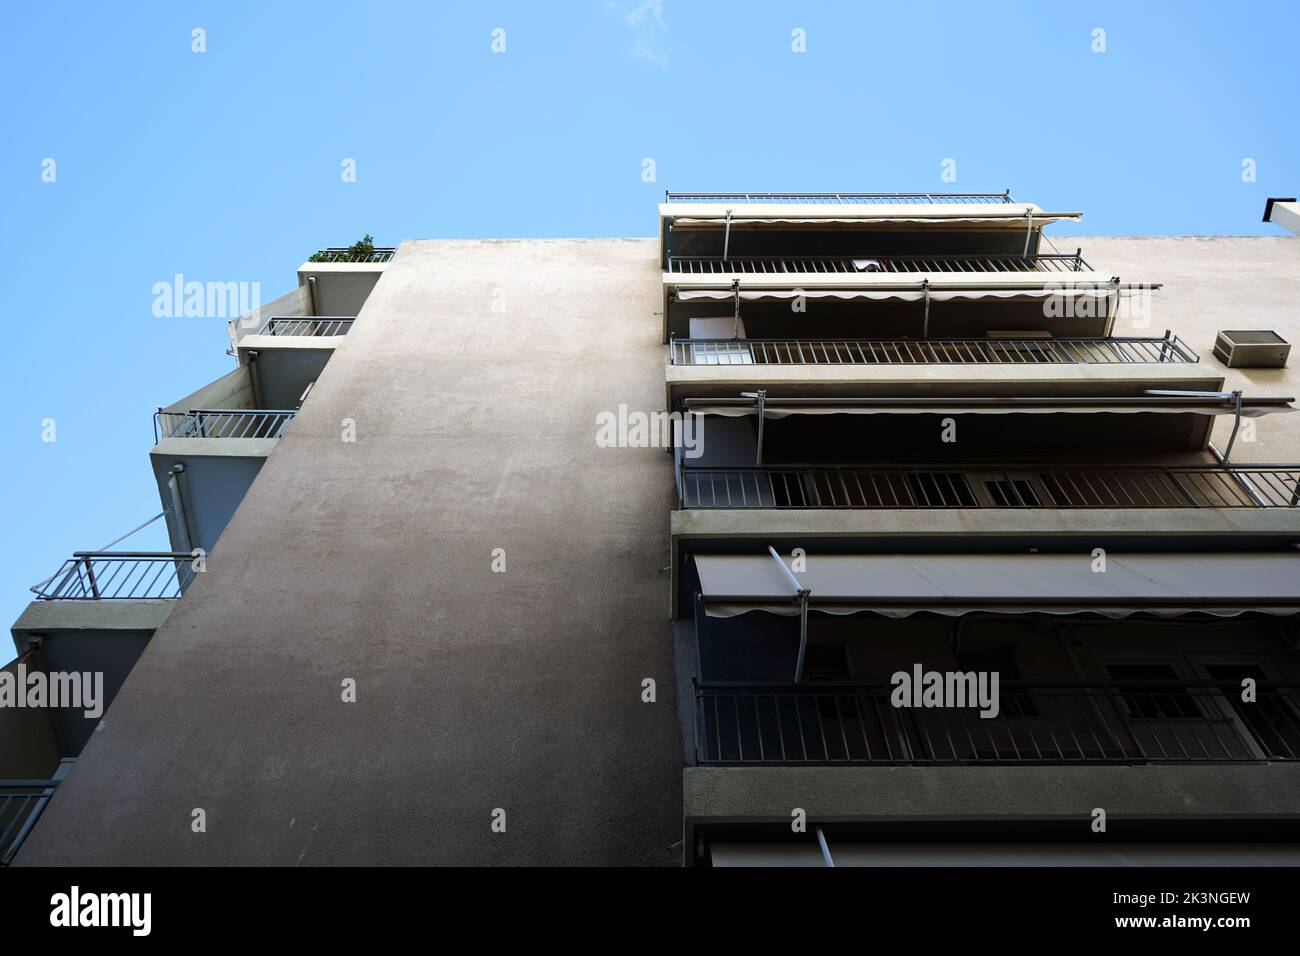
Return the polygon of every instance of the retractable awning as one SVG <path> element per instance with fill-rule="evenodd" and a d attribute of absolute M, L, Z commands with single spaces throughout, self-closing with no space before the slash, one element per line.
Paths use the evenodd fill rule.
<path fill-rule="evenodd" d="M 1282 617 L 1300 613 L 1300 553 L 1149 553 L 1108 555 L 1104 572 L 1096 571 L 1092 554 L 865 555 L 808 555 L 803 571 L 794 574 L 790 558 L 767 555 L 694 555 L 706 614 L 713 617 L 729 617 L 755 610 L 798 617 L 803 609 L 842 615 L 867 612 L 898 618 L 924 612 L 958 616 L 974 612 L 1075 614 L 1092 613 L 1116 619 L 1143 612 L 1171 618 L 1192 613 L 1233 616 L 1253 611 Z M 794 591 L 792 581 L 796 581 L 804 594 Z"/>
<path fill-rule="evenodd" d="M 1056 298 L 1079 299 L 1083 298 L 1106 299 L 1134 289 L 1150 290 L 1159 286 L 1132 283 L 1108 284 L 1091 287 L 1012 289 L 997 287 L 954 289 L 927 289 L 914 283 L 904 287 L 883 287 L 879 284 L 872 288 L 814 289 L 759 289 L 741 290 L 738 295 L 733 289 L 674 289 L 673 300 L 682 303 L 699 301 L 718 302 L 744 301 L 749 302 L 767 302 L 799 300 L 874 301 L 939 302 L 971 300 L 1038 301 Z"/>
<path fill-rule="evenodd" d="M 921 215 L 913 208 L 905 210 L 865 212 L 859 215 L 847 216 L 840 212 L 829 212 L 825 215 L 818 215 L 815 210 L 799 210 L 788 215 L 737 216 L 733 213 L 698 213 L 688 216 L 679 216 L 671 219 L 671 228 L 716 228 L 729 223 L 731 227 L 780 225 L 799 226 L 856 226 L 860 227 L 906 225 L 951 225 L 971 227 L 1035 227 L 1059 221 L 1079 221 L 1082 214 L 1076 211 L 1050 212 L 1027 208 L 1016 212 L 1001 207 L 995 212 L 984 213 L 938 209 Z"/>

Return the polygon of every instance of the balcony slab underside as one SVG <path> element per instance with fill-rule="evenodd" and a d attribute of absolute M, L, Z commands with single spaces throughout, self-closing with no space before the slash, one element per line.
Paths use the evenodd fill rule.
<path fill-rule="evenodd" d="M 123 601 L 107 600 L 32 601 L 12 626 L 12 632 L 25 634 L 54 631 L 85 630 L 154 630 L 162 625 L 176 605 L 175 599 Z"/>
<path fill-rule="evenodd" d="M 151 450 L 151 456 L 183 458 L 197 455 L 215 457 L 238 458 L 264 458 L 270 455 L 280 438 L 189 437 L 179 438 L 163 438 Z"/>
<path fill-rule="evenodd" d="M 288 350 L 321 351 L 332 351 L 340 345 L 347 336 L 302 336 L 259 334 L 253 334 L 240 338 L 238 347 L 241 353 L 251 350 L 271 350 L 275 349 Z"/>
<path fill-rule="evenodd" d="M 1050 536 L 1058 538 L 1094 538 L 1099 535 L 1173 538 L 1214 535 L 1242 535 L 1300 538 L 1300 508 L 1205 507 L 1201 508 L 1039 508 L 787 509 L 705 509 L 676 511 L 671 514 L 672 537 L 698 539 L 757 538 L 798 536 L 822 538 L 895 537 L 985 537 Z"/>
<path fill-rule="evenodd" d="M 694 845 L 694 827 L 722 823 L 768 823 L 789 825 L 791 807 L 803 808 L 811 822 L 1029 821 L 1075 821 L 1086 827 L 1095 807 L 1104 807 L 1110 820 L 1187 820 L 1239 821 L 1300 819 L 1300 764 L 1212 765 L 953 767 L 687 767 L 682 775 L 687 848 Z"/>

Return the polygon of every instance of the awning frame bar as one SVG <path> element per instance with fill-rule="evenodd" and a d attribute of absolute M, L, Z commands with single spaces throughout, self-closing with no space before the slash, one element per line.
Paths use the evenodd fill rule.
<path fill-rule="evenodd" d="M 765 405 L 767 394 L 766 390 L 757 390 L 759 391 L 741 393 L 742 398 L 748 398 L 753 400 L 758 421 L 756 443 L 756 450 L 755 463 L 756 467 L 761 467 L 763 463 L 764 431 L 765 417 Z"/>
<path fill-rule="evenodd" d="M 767 545 L 768 551 L 794 589 L 793 599 L 799 603 L 800 632 L 795 674 L 795 684 L 803 683 L 808 636 L 808 607 L 811 590 L 804 587 L 777 552 L 773 546 Z"/>

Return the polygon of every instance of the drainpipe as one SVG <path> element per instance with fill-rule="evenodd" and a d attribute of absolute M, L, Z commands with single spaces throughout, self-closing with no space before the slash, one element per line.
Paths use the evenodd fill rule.
<path fill-rule="evenodd" d="M 310 314 L 314 316 L 318 314 L 317 305 L 317 280 L 315 276 L 308 276 L 307 280 L 309 303 Z"/>
<path fill-rule="evenodd" d="M 176 462 L 172 468 L 167 480 L 168 493 L 176 531 L 181 546 L 177 551 L 192 552 L 194 547 L 193 542 L 195 537 L 192 530 L 189 513 L 185 503 L 187 493 L 185 478 L 185 464 Z"/>

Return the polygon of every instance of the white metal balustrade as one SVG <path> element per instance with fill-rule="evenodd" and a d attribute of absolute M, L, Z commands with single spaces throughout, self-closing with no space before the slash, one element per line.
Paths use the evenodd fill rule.
<path fill-rule="evenodd" d="M 171 411 L 159 410 L 154 417 L 156 442 L 164 438 L 280 438 L 296 414 L 295 410 L 231 409 L 194 409 L 185 411 Z"/>
<path fill-rule="evenodd" d="M 835 275 L 953 273 L 985 275 L 1002 273 L 1091 272 L 1092 268 L 1077 251 L 1071 254 L 999 255 L 896 255 L 874 254 L 825 256 L 772 255 L 758 256 L 668 256 L 666 271 L 674 275 L 764 274 Z"/>
<path fill-rule="evenodd" d="M 258 335 L 289 337 L 345 336 L 351 329 L 356 317 L 335 316 L 290 317 L 275 316 L 269 319 L 258 331 Z"/>
<path fill-rule="evenodd" d="M 1008 191 L 1003 193 L 921 192 L 725 192 L 665 192 L 665 200 L 669 203 L 735 203 L 758 204 L 880 205 L 959 204 L 1006 204 L 1014 201 Z"/>
<path fill-rule="evenodd" d="M 992 338 L 912 339 L 815 339 L 789 338 L 703 339 L 671 339 L 669 349 L 669 363 L 675 365 L 786 365 L 1099 364 L 1196 363 L 1200 356 L 1178 338 L 1167 332 L 1165 337 Z"/>

